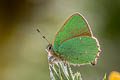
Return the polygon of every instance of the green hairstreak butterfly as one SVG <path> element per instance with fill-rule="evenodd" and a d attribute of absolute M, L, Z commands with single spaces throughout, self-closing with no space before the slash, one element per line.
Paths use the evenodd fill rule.
<path fill-rule="evenodd" d="M 60 28 L 55 35 L 53 41 L 47 46 L 46 51 L 50 54 L 52 58 L 49 59 L 55 58 L 53 59 L 56 59 L 61 60 L 67 62 L 71 64 L 76 64 L 80 65 L 83 64 L 87 64 L 91 63 L 92 64 L 96 64 L 97 59 L 99 56 L 101 49 L 100 51 L 100 46 L 97 39 L 93 36 L 92 32 L 89 25 L 87 21 L 81 14 L 77 12 L 78 13 L 75 13 L 66 20 L 64 24 Z M 42 37 L 45 39 L 47 39 L 44 36 Z"/>

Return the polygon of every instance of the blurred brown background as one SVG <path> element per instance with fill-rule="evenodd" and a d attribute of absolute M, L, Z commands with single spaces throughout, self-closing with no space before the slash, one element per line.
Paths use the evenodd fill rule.
<path fill-rule="evenodd" d="M 89 65 L 78 67 L 72 67 L 72 68 L 74 72 L 79 71 L 81 72 L 83 79 L 84 80 L 102 80 L 103 77 L 106 72 L 107 74 L 113 70 L 120 71 L 120 0 L 0 0 L 0 80 L 50 80 L 49 75 L 49 71 L 48 67 L 47 56 L 45 50 L 46 45 L 47 45 L 46 41 L 42 39 L 40 35 L 36 32 L 36 28 L 39 28 L 47 37 L 51 42 L 51 40 L 58 29 L 70 15 L 75 12 L 79 12 L 83 14 L 88 21 L 91 26 L 91 27 L 95 37 L 96 36 L 100 42 L 102 51 L 101 54 L 99 61 L 98 59 L 98 64 L 94 66 L 89 66 Z"/>

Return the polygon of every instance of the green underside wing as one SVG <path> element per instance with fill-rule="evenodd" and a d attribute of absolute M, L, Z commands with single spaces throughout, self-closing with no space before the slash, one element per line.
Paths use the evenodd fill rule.
<path fill-rule="evenodd" d="M 58 51 L 59 54 L 56 55 L 60 56 L 64 58 L 69 62 L 77 64 L 88 63 L 92 62 L 95 58 L 96 56 L 97 51 L 98 53 L 98 47 L 97 49 L 96 41 L 92 38 L 88 36 L 79 36 L 81 37 L 76 37 L 68 40 L 64 42 L 59 46 Z"/>
<path fill-rule="evenodd" d="M 66 20 L 66 21 L 56 34 L 52 42 L 52 49 L 55 55 L 60 58 L 63 58 L 68 62 L 75 64 L 80 64 L 89 63 L 93 61 L 94 61 L 94 60 L 97 55 L 99 51 L 99 44 L 97 43 L 97 39 L 94 38 L 92 34 L 91 30 L 87 22 L 83 16 L 82 16 L 78 13 L 76 13 L 74 14 Z"/>
<path fill-rule="evenodd" d="M 75 14 L 71 16 L 66 22 L 66 23 L 63 24 L 63 25 L 57 33 L 53 42 L 53 48 L 56 52 L 57 49 L 61 44 L 62 43 L 66 40 L 72 38 L 76 36 L 81 36 L 79 35 L 83 36 L 81 35 L 87 36 L 91 36 L 91 33 L 86 22 L 83 18 L 83 17 L 78 14 Z"/>

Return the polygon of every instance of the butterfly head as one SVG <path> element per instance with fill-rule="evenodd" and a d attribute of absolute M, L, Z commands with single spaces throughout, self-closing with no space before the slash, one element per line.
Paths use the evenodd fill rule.
<path fill-rule="evenodd" d="M 46 47 L 46 51 L 49 52 L 52 50 L 52 44 L 50 44 Z"/>

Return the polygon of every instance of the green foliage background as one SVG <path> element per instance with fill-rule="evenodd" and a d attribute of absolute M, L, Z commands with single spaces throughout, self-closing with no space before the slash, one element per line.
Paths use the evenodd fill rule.
<path fill-rule="evenodd" d="M 40 35 L 36 32 L 36 28 L 38 28 L 46 35 L 50 42 L 58 29 L 64 22 L 65 20 L 75 12 L 79 12 L 83 14 L 88 21 L 92 29 L 94 36 L 96 36 L 100 42 L 102 52 L 101 53 L 100 59 L 98 60 L 98 64 L 94 66 L 85 65 L 85 66 L 76 67 L 72 66 L 72 70 L 75 72 L 80 71 L 82 75 L 83 80 L 101 80 L 106 72 L 107 74 L 113 70 L 120 71 L 120 0 L 0 0 L 0 80 L 50 80 L 48 64 L 47 57 L 45 50 L 47 44 L 45 40 L 42 39 Z"/>

